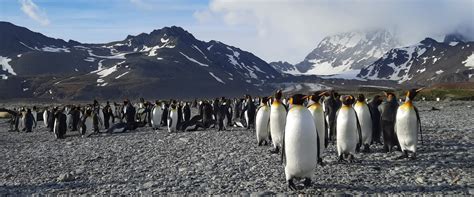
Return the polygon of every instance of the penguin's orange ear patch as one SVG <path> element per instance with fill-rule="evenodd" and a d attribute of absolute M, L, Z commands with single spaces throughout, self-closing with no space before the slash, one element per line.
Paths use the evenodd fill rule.
<path fill-rule="evenodd" d="M 293 104 L 293 98 L 290 98 L 288 102 L 291 104 Z"/>

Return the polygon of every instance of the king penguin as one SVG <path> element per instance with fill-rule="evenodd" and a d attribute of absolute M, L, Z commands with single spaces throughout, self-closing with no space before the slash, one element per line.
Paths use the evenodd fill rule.
<path fill-rule="evenodd" d="M 323 165 L 323 161 L 321 156 L 323 153 L 323 151 L 327 145 L 328 141 L 326 129 L 327 127 L 324 112 L 320 102 L 321 97 L 324 95 L 324 92 L 318 91 L 309 97 L 309 102 L 307 107 L 311 113 L 316 127 L 316 131 L 318 136 L 319 144 L 318 163 Z"/>
<path fill-rule="evenodd" d="M 386 97 L 386 102 L 384 102 L 382 106 L 381 119 L 381 124 L 383 136 L 384 152 L 392 152 L 395 146 L 399 146 L 398 140 L 396 136 L 395 131 L 396 113 L 399 106 L 398 102 L 397 101 L 396 95 L 390 92 L 384 92 Z"/>
<path fill-rule="evenodd" d="M 162 102 L 156 101 L 152 111 L 152 118 L 151 120 L 152 128 L 156 130 L 160 128 L 161 124 L 162 117 L 163 111 L 161 104 L 161 103 Z"/>
<path fill-rule="evenodd" d="M 168 122 L 168 131 L 171 132 L 175 132 L 177 130 L 178 116 L 177 105 L 175 101 L 174 100 L 170 107 L 169 111 Z"/>
<path fill-rule="evenodd" d="M 417 108 L 413 104 L 413 100 L 418 92 L 423 89 L 412 89 L 406 93 L 406 98 L 405 103 L 398 107 L 396 117 L 395 130 L 399 143 L 401 150 L 403 154 L 401 158 L 408 158 L 408 152 L 412 152 L 412 159 L 416 159 L 417 135 L 419 130 L 421 135 L 421 123 L 419 113 Z"/>
<path fill-rule="evenodd" d="M 46 108 L 43 113 L 43 122 L 45 127 L 48 127 L 48 122 L 49 118 L 48 120 L 50 113 L 49 115 L 50 111 L 49 113 L 48 108 Z"/>
<path fill-rule="evenodd" d="M 270 116 L 270 134 L 274 149 L 271 153 L 279 153 L 280 148 L 282 148 L 282 144 L 283 140 L 287 114 L 287 110 L 286 106 L 282 103 L 282 90 L 278 90 L 274 95 L 272 105 L 271 103 Z"/>
<path fill-rule="evenodd" d="M 83 114 L 81 118 L 81 124 L 80 131 L 82 136 L 86 136 L 85 135 L 89 130 L 90 132 L 94 131 L 93 124 L 92 110 L 91 108 L 87 108 Z"/>
<path fill-rule="evenodd" d="M 264 144 L 267 145 L 269 136 L 269 132 L 270 112 L 270 108 L 268 105 L 268 99 L 269 98 L 265 97 L 261 99 L 259 107 L 257 108 L 256 119 L 255 124 L 256 122 L 256 134 L 257 138 L 258 146 L 260 146 Z"/>
<path fill-rule="evenodd" d="M 288 100 L 291 107 L 288 113 L 284 133 L 282 156 L 285 166 L 285 175 L 290 189 L 297 190 L 296 186 L 293 182 L 295 178 L 299 178 L 304 179 L 304 185 L 307 187 L 311 185 L 311 181 L 317 162 L 317 153 L 319 146 L 314 121 L 310 111 L 305 107 L 303 105 L 306 96 L 299 94 L 295 94 Z"/>
<path fill-rule="evenodd" d="M 363 151 L 366 152 L 370 152 L 370 145 L 372 142 L 373 131 L 372 128 L 373 124 L 372 123 L 372 115 L 369 107 L 366 102 L 365 97 L 363 94 L 359 94 L 357 98 L 357 101 L 354 106 L 354 110 L 356 111 L 359 121 L 361 129 L 362 139 L 362 144 L 364 147 Z"/>
<path fill-rule="evenodd" d="M 352 162 L 357 149 L 359 148 L 362 140 L 361 135 L 361 131 L 356 112 L 352 107 L 355 100 L 353 96 L 350 95 L 341 97 L 342 107 L 338 111 L 336 117 L 336 143 L 339 161 L 343 161 L 345 156 L 349 162 Z"/>

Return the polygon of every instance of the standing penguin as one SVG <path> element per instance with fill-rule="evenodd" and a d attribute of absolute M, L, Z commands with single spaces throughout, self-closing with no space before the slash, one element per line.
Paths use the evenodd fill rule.
<path fill-rule="evenodd" d="M 303 104 L 306 97 L 300 94 L 294 94 L 289 100 L 289 104 L 292 105 L 288 113 L 285 128 L 282 154 L 282 158 L 285 164 L 285 175 L 290 189 L 297 190 L 296 186 L 293 182 L 295 178 L 304 178 L 304 185 L 307 187 L 311 185 L 311 182 L 317 162 L 317 157 L 319 150 L 319 140 L 317 139 L 316 128 L 313 118 L 310 112 Z"/>
<path fill-rule="evenodd" d="M 261 101 L 260 106 L 257 108 L 255 124 L 256 124 L 256 134 L 257 138 L 258 146 L 260 146 L 264 144 L 266 145 L 268 144 L 269 132 L 270 112 L 270 108 L 268 105 L 268 99 L 269 98 L 265 97 L 261 99 Z"/>
<path fill-rule="evenodd" d="M 176 131 L 177 127 L 178 119 L 178 112 L 177 105 L 175 101 L 173 101 L 170 108 L 169 113 L 167 125 L 168 125 L 168 130 L 169 132 L 173 132 Z"/>
<path fill-rule="evenodd" d="M 48 122 L 50 113 L 48 109 L 49 108 L 46 108 L 43 113 L 43 122 L 45 127 L 48 127 Z"/>
<path fill-rule="evenodd" d="M 65 114 L 63 113 L 64 111 L 64 109 L 60 110 L 57 110 L 54 116 L 54 132 L 56 136 L 57 139 L 64 139 L 64 135 L 66 134 L 67 128 L 67 118 Z"/>
<path fill-rule="evenodd" d="M 32 113 L 31 109 L 28 108 L 26 113 L 25 116 L 25 126 L 26 132 L 32 132 L 33 127 L 36 127 L 37 125 L 36 119 L 35 118 L 33 114 Z"/>
<path fill-rule="evenodd" d="M 161 102 L 159 102 L 158 99 L 155 103 L 155 107 L 154 105 L 152 112 L 152 117 L 151 121 L 152 127 L 154 130 L 158 130 L 160 128 L 161 124 L 162 117 L 163 111 L 161 106 Z"/>
<path fill-rule="evenodd" d="M 353 96 L 350 95 L 348 96 L 341 97 L 342 103 L 342 107 L 338 110 L 336 118 L 336 141 L 338 156 L 339 161 L 343 161 L 345 156 L 350 163 L 354 160 L 354 156 L 360 145 L 362 141 L 362 137 L 361 130 L 357 116 L 355 110 L 351 107 L 355 100 Z"/>
<path fill-rule="evenodd" d="M 85 135 L 89 130 L 89 132 L 93 131 L 93 122 L 92 113 L 92 109 L 88 108 L 84 111 L 84 112 L 81 118 L 80 128 L 80 132 L 82 136 L 86 136 Z"/>
<path fill-rule="evenodd" d="M 366 152 L 370 152 L 370 145 L 372 141 L 373 132 L 372 127 L 373 126 L 372 121 L 371 112 L 367 104 L 366 105 L 365 97 L 363 94 L 359 94 L 357 98 L 357 101 L 354 106 L 354 110 L 356 111 L 359 121 L 361 129 L 362 139 L 362 144 L 364 147 L 363 151 Z"/>
<path fill-rule="evenodd" d="M 383 136 L 384 146 L 384 152 L 391 152 L 393 149 L 393 147 L 398 145 L 398 140 L 395 133 L 394 126 L 395 128 L 396 114 L 399 105 L 396 98 L 395 94 L 387 92 L 385 92 L 385 94 L 387 98 L 386 102 L 382 105 L 381 122 Z"/>
<path fill-rule="evenodd" d="M 336 114 L 341 105 L 340 101 L 337 99 L 338 95 L 334 90 L 330 90 L 332 91 L 326 92 L 325 96 L 327 96 L 327 97 L 324 102 L 328 125 L 328 137 L 330 141 L 334 141 L 336 136 L 336 128 L 335 130 L 336 125 L 335 120 L 336 122 Z"/>
<path fill-rule="evenodd" d="M 191 117 L 191 111 L 190 106 L 188 102 L 185 102 L 185 104 L 183 108 L 184 121 L 189 121 Z"/>
<path fill-rule="evenodd" d="M 408 91 L 406 95 L 406 99 L 403 105 L 402 105 L 397 109 L 395 129 L 395 132 L 397 136 L 401 150 L 403 154 L 401 158 L 408 158 L 408 152 L 412 152 L 412 159 L 416 158 L 417 134 L 422 132 L 421 127 L 421 123 L 419 113 L 417 108 L 413 104 L 413 100 L 418 92 L 423 89 L 413 89 Z"/>
<path fill-rule="evenodd" d="M 380 140 L 381 134 L 381 122 L 380 124 L 381 115 L 379 110 L 379 106 L 382 102 L 383 100 L 381 96 L 377 95 L 375 96 L 374 96 L 370 103 L 368 105 L 371 113 L 372 121 L 372 142 L 375 143 L 382 144 Z"/>
<path fill-rule="evenodd" d="M 316 129 L 319 141 L 319 148 L 318 163 L 321 164 L 323 163 L 321 155 L 322 155 L 323 151 L 327 145 L 328 142 L 326 133 L 326 125 L 325 116 L 323 110 L 323 108 L 320 103 L 321 96 L 325 93 L 323 92 L 318 91 L 309 97 L 309 102 L 307 107 L 311 113 L 312 114 Z"/>
<path fill-rule="evenodd" d="M 33 106 L 32 111 L 31 112 L 33 116 L 35 121 L 35 126 L 36 124 L 36 123 L 38 120 L 38 111 L 36 106 Z"/>
<path fill-rule="evenodd" d="M 279 90 L 274 94 L 272 105 L 271 103 L 270 118 L 270 130 L 271 138 L 273 145 L 274 149 L 270 152 L 275 154 L 279 152 L 280 148 L 283 148 L 283 141 L 286 122 L 287 113 L 287 109 L 286 107 L 282 102 L 282 92 L 283 91 Z"/>
<path fill-rule="evenodd" d="M 247 130 L 251 128 L 250 124 L 251 125 L 255 126 L 255 116 L 256 108 L 252 98 L 250 95 L 246 95 L 246 100 L 244 110 L 243 110 L 246 123 Z"/>
<path fill-rule="evenodd" d="M 162 107 L 163 111 L 162 116 L 162 126 L 168 126 L 167 119 L 168 119 L 169 111 L 169 104 L 165 102 L 164 102 Z"/>

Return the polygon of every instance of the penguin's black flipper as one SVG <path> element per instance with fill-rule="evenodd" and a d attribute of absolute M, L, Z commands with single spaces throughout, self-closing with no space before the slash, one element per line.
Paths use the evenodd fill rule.
<path fill-rule="evenodd" d="M 328 123 L 326 119 L 326 115 L 324 115 L 324 116 L 325 132 L 324 130 L 325 134 L 324 136 L 325 136 L 324 142 L 325 144 L 324 143 L 325 148 L 327 148 L 329 143 L 328 127 Z"/>
<path fill-rule="evenodd" d="M 421 144 L 423 144 L 422 129 L 421 120 L 419 115 L 419 111 L 417 107 L 414 107 L 415 113 L 416 113 L 417 121 L 419 129 L 420 135 Z"/>
<path fill-rule="evenodd" d="M 354 109 L 354 113 L 356 118 L 357 127 L 358 137 L 358 143 L 356 149 L 356 150 L 360 150 L 360 148 L 362 145 L 362 137 L 361 128 L 360 124 L 359 119 L 355 110 Z"/>
<path fill-rule="evenodd" d="M 320 138 L 318 137 L 320 137 L 318 132 L 316 128 L 316 133 L 317 147 L 317 159 L 319 160 L 321 158 L 320 155 Z"/>
<path fill-rule="evenodd" d="M 286 161 L 285 148 L 285 130 L 283 133 L 283 137 L 281 151 L 281 162 L 284 166 L 286 165 Z"/>

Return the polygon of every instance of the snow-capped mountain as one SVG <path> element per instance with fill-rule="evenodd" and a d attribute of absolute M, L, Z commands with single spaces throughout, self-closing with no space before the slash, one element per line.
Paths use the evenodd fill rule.
<path fill-rule="evenodd" d="M 381 57 L 382 57 L 384 53 L 395 47 L 399 46 L 399 43 L 389 31 L 381 30 L 364 32 L 358 31 L 339 34 L 331 36 L 325 37 L 311 53 L 309 53 L 303 61 L 295 65 L 295 66 L 299 73 L 292 73 L 290 74 L 311 75 L 331 75 L 338 74 L 349 71 L 361 69 L 371 64 Z"/>
<path fill-rule="evenodd" d="M 381 58 L 368 67 L 361 70 L 359 77 L 372 80 L 392 80 L 401 83 L 408 83 L 426 85 L 443 82 L 449 82 L 472 81 L 474 74 L 474 42 L 454 42 L 442 43 L 430 38 L 426 38 L 418 44 L 406 47 L 392 49 Z"/>
<path fill-rule="evenodd" d="M 269 63 L 274 69 L 283 74 L 295 74 L 295 75 L 299 74 L 299 72 L 294 65 L 288 62 L 284 61 L 279 61 L 275 62 L 271 62 Z"/>
<path fill-rule="evenodd" d="M 250 53 L 217 41 L 206 42 L 198 40 L 190 33 L 179 27 L 167 27 L 147 33 L 143 33 L 135 36 L 128 36 L 125 40 L 102 44 L 84 44 L 73 41 L 66 42 L 59 39 L 53 39 L 7 22 L 0 22 L 0 75 L 3 80 L 0 86 L 10 86 L 15 82 L 21 81 L 20 93 L 30 95 L 34 97 L 79 99 L 121 97 L 199 97 L 240 94 L 244 92 L 260 92 L 262 84 L 269 80 L 281 77 L 280 73 L 264 61 Z"/>

